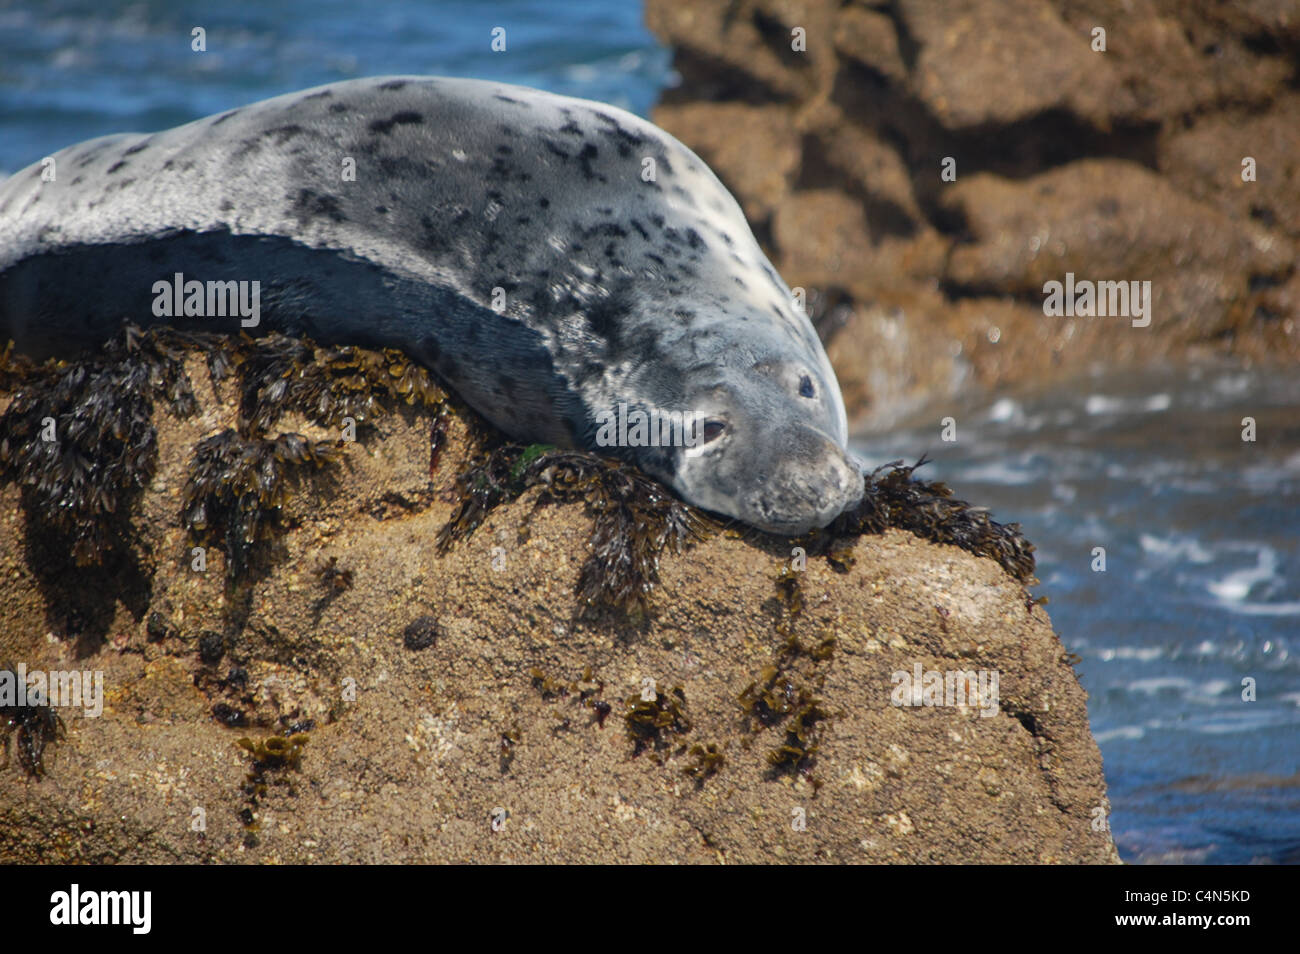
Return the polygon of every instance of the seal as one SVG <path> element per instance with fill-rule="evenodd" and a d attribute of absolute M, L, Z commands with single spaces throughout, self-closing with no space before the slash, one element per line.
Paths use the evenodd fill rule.
<path fill-rule="evenodd" d="M 399 75 L 340 82 L 231 110 L 159 133 L 108 136 L 69 147 L 16 174 L 0 187 L 0 332 L 32 356 L 66 355 L 101 342 L 127 317 L 139 323 L 169 321 L 189 329 L 299 333 L 327 342 L 399 347 L 433 369 L 474 409 L 515 439 L 589 449 L 631 461 L 691 503 L 774 533 L 794 535 L 825 525 L 861 498 L 862 471 L 846 447 L 846 418 L 838 383 L 815 331 L 760 248 L 735 200 L 699 157 L 655 125 L 611 106 L 488 81 Z M 695 440 L 661 441 L 601 425 L 635 413 L 689 415 Z M 228 314 L 225 290 L 240 293 L 252 310 Z"/>

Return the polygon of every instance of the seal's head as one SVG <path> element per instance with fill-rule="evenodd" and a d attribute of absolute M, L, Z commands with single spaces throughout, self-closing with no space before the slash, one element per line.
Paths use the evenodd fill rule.
<path fill-rule="evenodd" d="M 806 348 L 763 349 L 739 339 L 726 348 L 707 347 L 711 360 L 679 369 L 674 403 L 689 408 L 696 422 L 693 446 L 650 450 L 637 455 L 639 465 L 661 478 L 687 501 L 775 534 L 794 536 L 825 525 L 861 500 L 864 480 L 861 469 L 845 446 L 847 426 L 839 386 L 819 344 Z"/>
<path fill-rule="evenodd" d="M 828 381 L 821 369 L 787 358 L 768 358 L 751 363 L 748 368 L 724 367 L 717 381 L 689 399 L 704 421 L 696 446 L 682 449 L 671 485 L 689 501 L 773 533 L 794 536 L 825 525 L 861 500 L 864 476 L 845 448 L 845 426 L 838 386 L 832 375 Z"/>

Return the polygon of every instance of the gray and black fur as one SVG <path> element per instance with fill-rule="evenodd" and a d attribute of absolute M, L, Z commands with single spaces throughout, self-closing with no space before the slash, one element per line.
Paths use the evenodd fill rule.
<path fill-rule="evenodd" d="M 0 184 L 0 335 L 34 356 L 68 355 L 104 340 L 123 319 L 151 320 L 154 284 L 178 272 L 201 281 L 261 281 L 261 329 L 307 334 L 323 341 L 400 347 L 429 364 L 473 407 L 514 438 L 616 452 L 672 486 L 688 501 L 771 531 L 792 534 L 825 524 L 860 498 L 863 479 L 846 449 L 845 415 L 838 384 L 815 332 L 758 246 L 736 202 L 698 156 L 652 124 L 610 106 L 497 83 L 429 77 L 385 77 L 337 83 L 239 108 L 164 132 L 103 137 L 55 153 L 56 181 L 42 182 L 40 163 Z M 708 416 L 710 442 L 696 448 L 595 448 L 596 414 L 622 402 L 632 408 L 699 411 Z M 238 331 L 237 319 L 170 319 L 179 327 Z M 343 181 L 343 158 L 355 160 L 356 181 Z M 491 308 L 497 287 L 505 291 L 505 309 Z M 655 178 L 644 178 L 645 160 L 653 158 Z"/>

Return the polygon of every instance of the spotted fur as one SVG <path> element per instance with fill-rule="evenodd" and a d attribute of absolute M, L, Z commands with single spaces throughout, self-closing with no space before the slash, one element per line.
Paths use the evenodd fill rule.
<path fill-rule="evenodd" d="M 846 423 L 838 385 L 815 332 L 758 246 L 735 200 L 694 153 L 653 125 L 615 107 L 492 82 L 411 76 L 355 80 L 279 97 L 154 134 L 109 136 L 55 153 L 57 179 L 44 183 L 38 163 L 0 185 L 0 331 L 32 355 L 65 354 L 100 341 L 122 317 L 150 320 L 153 284 L 178 272 L 203 281 L 259 280 L 262 288 L 262 328 L 338 341 L 401 346 L 430 364 L 475 408 L 515 438 L 593 447 L 598 412 L 618 406 L 699 411 L 725 426 L 711 443 L 696 449 L 605 449 L 631 459 L 697 504 L 778 532 L 796 532 L 825 523 L 858 499 L 862 482 L 845 449 Z M 213 319 L 179 319 L 180 326 L 215 328 Z M 344 158 L 355 161 L 356 181 L 343 181 Z M 504 292 L 505 308 L 493 310 L 496 289 Z"/>

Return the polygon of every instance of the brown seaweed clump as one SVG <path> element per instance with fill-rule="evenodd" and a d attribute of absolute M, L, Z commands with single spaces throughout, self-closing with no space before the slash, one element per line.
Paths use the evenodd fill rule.
<path fill-rule="evenodd" d="M 348 417 L 360 425 L 373 421 L 398 404 L 439 407 L 447 396 L 437 384 L 430 371 L 395 349 L 375 350 L 352 346 L 324 347 L 304 338 L 295 338 L 273 333 L 257 339 L 239 338 L 229 352 L 228 362 L 239 371 L 241 430 L 251 434 L 264 434 L 290 409 L 321 426 L 340 427 Z"/>
<path fill-rule="evenodd" d="M 553 679 L 540 669 L 534 667 L 529 671 L 532 687 L 538 691 L 544 700 L 553 701 L 570 696 L 574 703 L 592 711 L 598 727 L 603 728 L 606 719 L 612 710 L 611 704 L 600 697 L 605 689 L 604 682 L 595 678 L 589 665 L 576 680 L 566 683 Z"/>
<path fill-rule="evenodd" d="M 282 528 L 282 507 L 287 503 L 294 478 L 308 468 L 318 469 L 337 456 L 337 446 L 331 441 L 310 442 L 297 433 L 282 434 L 273 439 L 245 438 L 231 428 L 201 441 L 196 447 L 194 468 L 183 492 L 182 520 L 197 544 L 220 546 L 225 553 L 227 577 L 233 581 L 245 575 L 254 546 L 275 536 Z"/>
<path fill-rule="evenodd" d="M 685 713 L 686 695 L 681 687 L 675 687 L 667 693 L 656 691 L 654 699 L 648 700 L 639 695 L 630 696 L 626 701 L 627 708 L 624 718 L 628 739 L 634 743 L 633 757 L 650 747 L 657 751 L 668 745 L 668 736 L 684 734 L 690 731 L 691 724 Z"/>
<path fill-rule="evenodd" d="M 45 775 L 44 755 L 46 747 L 65 735 L 63 722 L 55 710 L 44 699 L 38 691 L 34 693 L 29 690 L 26 703 L 21 705 L 17 701 L 17 687 L 18 673 L 11 667 L 0 669 L 0 737 L 6 765 L 8 760 L 11 739 L 16 742 L 18 762 L 28 776 L 39 779 Z"/>
<path fill-rule="evenodd" d="M 237 429 L 210 437 L 198 445 L 184 505 L 184 523 L 198 539 L 223 544 L 232 578 L 247 570 L 251 549 L 279 528 L 279 510 L 287 498 L 286 478 L 306 465 L 320 467 L 334 458 L 323 442 L 310 443 L 297 434 L 270 435 L 269 430 L 286 412 L 295 411 L 322 427 L 365 426 L 399 403 L 437 408 L 442 423 L 445 395 L 428 370 L 396 350 L 316 346 L 311 340 L 272 334 L 256 339 L 128 325 L 98 353 L 72 362 L 51 360 L 39 365 L 7 348 L 0 355 L 0 385 L 15 393 L 0 421 L 0 480 L 17 482 L 22 489 L 24 510 L 35 524 L 65 540 L 79 566 L 107 564 L 107 555 L 133 539 L 129 519 L 137 497 L 155 474 L 158 444 L 151 418 L 157 400 L 182 417 L 194 413 L 197 404 L 183 363 L 187 352 L 202 354 L 216 383 L 237 374 L 241 414 Z"/>
<path fill-rule="evenodd" d="M 255 548 L 283 531 L 282 511 L 298 479 L 309 470 L 320 469 L 338 458 L 337 441 L 310 441 L 295 432 L 269 437 L 269 431 L 285 413 L 296 411 L 312 422 L 327 427 L 366 426 L 398 404 L 432 407 L 442 411 L 446 396 L 426 369 L 394 349 L 374 350 L 351 346 L 322 347 L 305 338 L 293 338 L 276 333 L 260 338 L 221 339 L 207 342 L 216 379 L 234 370 L 238 375 L 240 402 L 239 426 L 203 440 L 196 448 L 195 461 L 183 498 L 183 521 L 196 543 L 221 546 L 225 553 L 228 579 L 233 583 L 247 572 Z"/>
<path fill-rule="evenodd" d="M 726 763 L 726 759 L 720 747 L 715 743 L 695 743 L 688 752 L 691 762 L 683 771 L 695 780 L 697 788 L 702 787 L 705 781 L 720 772 Z"/>
<path fill-rule="evenodd" d="M 157 462 L 156 434 L 150 419 L 155 401 L 162 399 L 178 415 L 187 416 L 197 409 L 191 385 L 183 368 L 182 338 L 140 333 L 132 327 L 119 334 L 98 354 L 73 364 L 52 361 L 38 367 L 7 352 L 0 359 L 0 378 L 19 388 L 0 420 L 0 480 L 17 482 L 21 489 L 25 514 L 38 526 L 66 542 L 78 566 L 104 563 L 107 555 L 130 541 L 129 513 L 140 492 L 151 481 Z"/>
<path fill-rule="evenodd" d="M 976 555 L 993 559 L 1014 578 L 1027 585 L 1035 582 L 1035 547 L 1024 536 L 1018 523 L 1004 525 L 992 520 L 987 510 L 953 497 L 951 489 L 943 483 L 915 479 L 913 473 L 929 461 L 923 456 L 916 464 L 904 467 L 901 460 L 882 466 L 866 478 L 864 496 L 858 507 L 841 515 L 827 529 L 831 560 L 844 563 L 844 549 L 836 545 L 864 533 L 878 534 L 891 527 L 908 531 L 931 542 L 955 545 Z"/>
<path fill-rule="evenodd" d="M 713 519 L 675 497 L 667 488 L 626 463 L 603 459 L 582 451 L 557 451 L 542 445 L 503 445 L 486 454 L 460 477 L 461 502 L 437 540 L 440 550 L 446 552 L 454 542 L 471 534 L 495 507 L 536 485 L 544 489 L 538 503 L 584 500 L 594 516 L 589 555 L 580 572 L 575 593 L 586 606 L 603 605 L 622 610 L 649 610 L 649 597 L 659 581 L 659 555 L 667 549 L 679 554 L 690 541 L 703 539 L 716 525 Z"/>
<path fill-rule="evenodd" d="M 818 670 L 834 656 L 836 641 L 833 636 L 825 636 L 811 645 L 805 644 L 795 631 L 803 616 L 804 606 L 800 574 L 787 568 L 775 582 L 779 614 L 774 630 L 784 640 L 774 652 L 773 663 L 764 667 L 759 676 L 742 691 L 737 699 L 745 711 L 750 731 L 784 725 L 785 737 L 781 744 L 768 752 L 766 760 L 775 772 L 799 773 L 817 786 L 821 783 L 812 775 L 822 723 L 831 718 L 814 692 L 824 684 L 824 674 Z"/>
<path fill-rule="evenodd" d="M 238 813 L 250 835 L 259 828 L 254 812 L 268 792 L 269 784 L 288 785 L 287 781 L 278 775 L 286 769 L 298 770 L 309 738 L 305 732 L 297 732 L 287 736 L 274 735 L 255 741 L 246 737 L 240 738 L 236 744 L 252 758 L 252 767 L 241 788 L 247 799 L 247 806 Z M 250 848 L 256 845 L 255 838 L 245 842 Z M 293 786 L 289 785 L 290 794 L 294 794 Z"/>
<path fill-rule="evenodd" d="M 796 772 L 810 778 L 819 745 L 817 734 L 818 723 L 830 718 L 828 714 L 814 699 L 805 699 L 786 725 L 786 738 L 783 744 L 768 753 L 767 760 L 774 770 Z"/>
<path fill-rule="evenodd" d="M 767 761 L 775 770 L 797 772 L 810 778 L 819 746 L 820 724 L 831 718 L 806 680 L 813 677 L 800 671 L 795 663 L 797 657 L 804 656 L 815 664 L 829 658 L 831 642 L 827 641 L 812 649 L 805 648 L 795 640 L 790 640 L 778 651 L 776 664 L 764 667 L 758 679 L 748 685 L 738 699 L 751 721 L 766 729 L 784 724 L 785 738 L 781 744 L 767 753 Z"/>
<path fill-rule="evenodd" d="M 272 736 L 256 741 L 245 737 L 238 740 L 237 745 L 251 756 L 255 773 L 284 768 L 298 768 L 309 737 L 306 733 L 301 732 L 286 736 Z"/>

